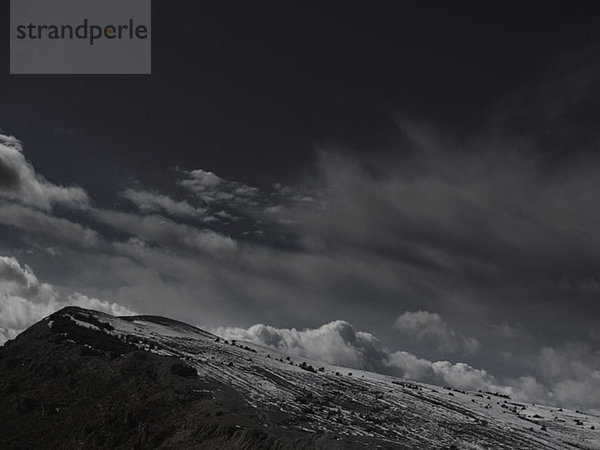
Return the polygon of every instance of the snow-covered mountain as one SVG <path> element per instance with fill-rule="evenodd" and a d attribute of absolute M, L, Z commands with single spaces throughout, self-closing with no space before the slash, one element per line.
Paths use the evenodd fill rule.
<path fill-rule="evenodd" d="M 118 317 L 73 307 L 61 310 L 37 324 L 0 350 L 0 387 L 5 404 L 0 413 L 0 448 L 27 448 L 39 434 L 40 444 L 35 447 L 88 448 L 92 447 L 113 448 L 341 448 L 490 449 L 600 449 L 600 417 L 564 409 L 522 403 L 492 392 L 470 392 L 412 382 L 397 378 L 295 358 L 249 343 L 228 341 L 184 323 L 160 317 L 148 316 Z"/>

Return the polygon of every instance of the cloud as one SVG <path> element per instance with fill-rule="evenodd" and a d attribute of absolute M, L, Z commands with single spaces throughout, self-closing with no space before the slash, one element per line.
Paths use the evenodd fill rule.
<path fill-rule="evenodd" d="M 476 348 L 475 338 L 489 351 L 511 351 L 532 356 L 547 338 L 561 340 L 557 335 L 573 336 L 591 328 L 593 317 L 600 315 L 600 304 L 594 282 L 600 269 L 600 236 L 592 231 L 600 228 L 600 214 L 596 205 L 600 184 L 597 161 L 575 162 L 548 174 L 542 163 L 526 153 L 520 153 L 493 139 L 474 141 L 456 149 L 451 140 L 426 129 L 420 132 L 429 137 L 413 144 L 420 150 L 406 150 L 401 157 L 372 160 L 323 151 L 315 189 L 322 200 L 321 207 L 293 203 L 262 217 L 266 229 L 278 227 L 302 253 L 326 256 L 348 270 L 329 301 L 342 308 L 362 297 L 364 315 L 379 315 L 379 320 L 396 311 L 433 310 L 441 316 L 440 323 L 427 325 L 419 336 L 439 337 L 450 336 L 446 350 Z M 528 324 L 522 332 L 532 338 L 527 342 L 520 336 L 513 336 L 512 342 L 493 335 L 491 323 Z M 359 275 L 351 269 L 356 260 L 370 262 Z M 518 360 L 522 370 L 529 364 L 526 357 Z M 323 278 L 332 276 L 332 270 L 323 269 Z M 485 359 L 487 355 L 480 351 L 476 358 Z M 463 336 L 455 331 L 469 329 Z"/>
<path fill-rule="evenodd" d="M 584 377 L 563 373 L 555 378 L 538 373 L 535 362 L 540 346 L 558 349 L 560 340 L 587 335 L 599 314 L 598 281 L 600 239 L 591 231 L 600 228 L 595 194 L 600 188 L 595 162 L 547 175 L 531 157 L 504 150 L 502 142 L 467 142 L 464 149 L 454 149 L 450 140 L 425 127 L 410 132 L 411 145 L 425 150 L 379 161 L 323 151 L 315 178 L 301 186 L 274 186 L 272 191 L 261 190 L 202 171 L 185 172 L 179 186 L 186 188 L 183 196 L 130 189 L 122 194 L 139 207 L 141 214 L 88 208 L 60 219 L 55 212 L 26 204 L 0 202 L 0 224 L 18 229 L 38 248 L 58 247 L 62 254 L 28 256 L 28 260 L 56 266 L 61 285 L 102 298 L 110 298 L 162 314 L 211 318 L 209 323 L 278 323 L 292 319 L 297 326 L 329 321 L 329 326 L 319 332 L 331 337 L 331 345 L 309 345 L 310 336 L 299 331 L 298 352 L 343 364 L 454 386 L 508 386 L 539 399 L 552 387 L 555 398 L 585 398 L 576 390 L 593 382 L 593 369 Z M 381 329 L 379 337 L 388 345 L 398 339 L 398 330 L 408 336 L 399 352 L 386 351 L 379 341 L 355 331 L 353 338 L 345 338 L 350 322 L 372 330 L 404 311 L 395 328 Z M 206 209 L 212 218 L 220 216 L 240 219 L 225 233 L 223 223 L 211 223 L 211 229 L 180 223 Z M 2 165 L 4 191 L 9 192 L 16 178 Z M 259 240 L 244 233 L 248 228 L 265 232 Z M 439 351 L 453 354 L 452 362 L 439 362 Z M 349 323 L 330 322 L 342 312 Z M 165 305 L 164 298 L 174 299 L 177 309 Z M 291 335 L 282 340 L 293 348 Z M 501 384 L 491 374 L 502 376 Z"/>
<path fill-rule="evenodd" d="M 195 207 L 186 201 L 177 201 L 168 196 L 140 190 L 126 189 L 119 194 L 137 206 L 140 211 L 144 213 L 150 213 L 165 212 L 170 215 L 174 216 L 196 218 L 202 218 L 206 216 L 206 209 Z"/>
<path fill-rule="evenodd" d="M 505 392 L 512 392 L 511 388 L 499 385 L 495 378 L 484 370 L 474 368 L 464 363 L 451 363 L 447 361 L 432 362 L 415 356 L 405 351 L 391 352 L 381 345 L 380 341 L 372 334 L 355 330 L 348 322 L 337 320 L 313 329 L 282 329 L 260 324 L 252 326 L 246 329 L 237 327 L 220 327 L 213 330 L 216 334 L 228 339 L 233 339 L 250 342 L 266 346 L 287 354 L 351 368 L 389 374 L 414 380 L 472 390 L 481 389 Z"/>
<path fill-rule="evenodd" d="M 417 381 L 467 390 L 478 390 L 498 392 L 508 395 L 515 395 L 515 389 L 509 385 L 502 385 L 493 375 L 482 369 L 477 369 L 464 362 L 452 363 L 448 361 L 437 361 L 433 362 L 416 356 L 405 351 L 396 351 L 388 355 L 385 364 L 394 375 Z"/>
<path fill-rule="evenodd" d="M 63 299 L 50 284 L 40 282 L 29 266 L 20 264 L 14 257 L 0 256 L 0 344 L 15 337 L 21 332 L 44 317 L 66 306 L 75 306 L 102 311 L 110 314 L 125 315 L 134 314 L 131 310 L 116 303 L 112 303 L 87 296 L 78 292 L 72 294 Z"/>
<path fill-rule="evenodd" d="M 156 215 L 142 216 L 111 210 L 95 210 L 91 213 L 95 219 L 118 230 L 168 248 L 172 247 L 203 251 L 215 255 L 223 255 L 230 254 L 237 249 L 237 243 L 232 238 L 208 229 L 199 229 L 172 221 L 162 216 Z"/>
<path fill-rule="evenodd" d="M 356 332 L 350 324 L 344 321 L 339 320 L 323 325 L 316 329 L 297 330 L 293 329 L 280 329 L 261 324 L 255 325 L 247 329 L 239 328 L 218 328 L 215 333 L 226 338 L 248 341 L 268 346 L 285 353 L 349 367 L 376 371 L 382 367 L 382 361 L 384 353 L 378 340 L 368 333 Z"/>
<path fill-rule="evenodd" d="M 67 187 L 56 185 L 47 181 L 40 175 L 36 173 L 32 165 L 26 161 L 20 141 L 13 137 L 0 134 L 0 196 L 5 198 L 48 211 L 54 205 L 59 204 L 74 208 L 86 208 L 89 204 L 89 199 L 85 191 L 78 187 Z"/>
<path fill-rule="evenodd" d="M 588 302 L 597 295 L 595 271 L 594 235 L 577 238 L 581 223 L 594 224 L 598 218 L 584 194 L 594 180 L 563 178 L 564 192 L 533 181 L 532 168 L 521 164 L 512 172 L 482 157 L 440 155 L 442 162 L 424 157 L 367 171 L 362 161 L 328 155 L 322 160 L 319 182 L 311 188 L 276 187 L 274 193 L 259 192 L 203 171 L 187 177 L 197 180 L 197 190 L 215 198 L 224 192 L 242 200 L 226 204 L 223 214 L 256 203 L 257 207 L 245 219 L 258 221 L 270 236 L 278 232 L 287 239 L 273 245 L 236 240 L 221 232 L 182 224 L 176 220 L 204 209 L 180 198 L 131 189 L 122 194 L 138 205 L 143 214 L 88 208 L 82 215 L 118 232 L 102 235 L 84 225 L 21 205 L 0 205 L 0 222 L 39 237 L 73 246 L 60 259 L 74 271 L 66 277 L 76 291 L 93 286 L 93 297 L 118 299 L 123 304 L 143 305 L 144 309 L 171 315 L 163 298 L 176 298 L 178 317 L 184 319 L 193 311 L 197 317 L 209 317 L 212 324 L 234 319 L 250 325 L 258 320 L 275 322 L 291 315 L 301 324 L 336 318 L 343 307 L 349 321 L 375 327 L 399 311 L 407 311 L 396 320 L 396 329 L 413 338 L 405 343 L 405 351 L 390 351 L 370 334 L 357 331 L 347 322 L 334 321 L 313 330 L 282 330 L 264 325 L 247 328 L 237 339 L 264 341 L 287 352 L 348 366 L 463 388 L 512 391 L 512 396 L 547 401 L 582 398 L 583 386 L 592 386 L 593 377 L 558 376 L 554 380 L 535 371 L 530 358 L 540 350 L 536 340 L 523 343 L 521 321 L 538 330 L 561 310 L 566 295 Z M 433 348 L 455 355 L 459 362 L 440 361 Z M 566 217 L 539 205 L 550 202 L 569 211 Z M 389 344 L 398 336 L 391 328 L 380 332 Z M 90 267 L 71 263 L 64 258 L 84 259 Z M 220 211 L 222 205 L 216 201 L 205 208 Z M 578 310 L 568 310 L 565 315 L 578 316 Z M 487 352 L 476 352 L 482 342 Z M 511 354 L 510 364 L 506 366 L 505 354 Z M 365 311 L 366 300 L 374 306 Z M 78 247 L 92 254 L 83 256 Z M 502 381 L 493 376 L 501 371 Z M 155 213 L 171 214 L 170 219 Z M 490 326 L 490 316 L 498 326 Z"/>
<path fill-rule="evenodd" d="M 556 402 L 565 406 L 600 410 L 600 351 L 584 342 L 568 342 L 556 347 L 548 346 L 541 349 L 539 357 L 540 369 L 540 377 L 546 381 L 550 386 L 551 395 Z"/>
<path fill-rule="evenodd" d="M 418 340 L 427 341 L 435 343 L 438 349 L 443 352 L 450 353 L 462 352 L 473 353 L 479 350 L 480 344 L 478 340 L 474 338 L 464 336 L 454 331 L 446 321 L 438 314 L 425 311 L 419 311 L 413 312 L 407 311 L 398 317 L 394 322 L 394 326 L 403 333 L 411 338 Z"/>
<path fill-rule="evenodd" d="M 23 231 L 37 238 L 41 236 L 51 240 L 64 244 L 81 247 L 88 248 L 92 247 L 99 243 L 101 239 L 97 232 L 78 223 L 66 219 L 53 216 L 41 211 L 27 207 L 15 204 L 0 204 L 0 224 L 11 226 Z"/>
<path fill-rule="evenodd" d="M 257 188 L 241 183 L 224 179 L 211 172 L 200 169 L 182 172 L 188 177 L 186 179 L 179 181 L 179 185 L 187 189 L 206 204 L 226 204 L 230 207 L 235 207 L 254 206 L 260 203 L 262 192 Z"/>
<path fill-rule="evenodd" d="M 224 181 L 222 179 L 212 172 L 200 169 L 196 169 L 188 172 L 187 173 L 189 177 L 188 180 L 182 181 L 181 184 L 185 186 L 189 187 L 195 190 L 203 190 L 209 188 L 213 188 L 219 185 Z"/>
<path fill-rule="evenodd" d="M 510 377 L 500 380 L 487 370 L 476 368 L 464 362 L 432 361 L 418 357 L 408 351 L 390 351 L 372 334 L 355 330 L 348 322 L 337 320 L 313 329 L 308 328 L 303 330 L 280 328 L 259 324 L 248 328 L 232 327 L 218 327 L 212 331 L 227 339 L 236 339 L 270 347 L 283 353 L 345 367 L 392 375 L 416 381 L 468 390 L 478 390 L 503 393 L 516 400 L 584 409 L 593 412 L 600 412 L 600 351 L 584 343 L 568 343 L 558 347 L 544 347 L 539 351 L 538 377 L 531 374 L 517 377 Z"/>
<path fill-rule="evenodd" d="M 241 233 L 246 236 L 264 236 L 266 231 L 261 228 L 263 224 L 272 228 L 277 227 L 279 223 L 284 224 L 289 220 L 284 217 L 287 206 L 295 205 L 310 206 L 316 209 L 322 206 L 319 192 L 301 185 L 295 186 L 276 183 L 269 188 L 259 188 L 235 181 L 222 178 L 212 172 L 199 169 L 191 171 L 180 171 L 185 175 L 185 179 L 180 180 L 177 184 L 193 194 L 195 200 L 200 201 L 210 213 L 204 222 L 219 222 L 221 218 L 231 222 L 243 222 L 248 229 Z M 271 239 L 276 240 L 282 237 L 277 235 L 277 230 L 271 229 L 269 235 Z"/>
<path fill-rule="evenodd" d="M 432 367 L 435 374 L 448 385 L 462 389 L 497 391 L 508 394 L 512 393 L 511 387 L 500 386 L 494 377 L 486 371 L 482 369 L 476 369 L 465 363 L 460 362 L 453 364 L 447 361 L 437 361 L 432 363 Z"/>
<path fill-rule="evenodd" d="M 129 308 L 114 302 L 111 303 L 107 301 L 87 296 L 79 292 L 75 292 L 67 296 L 66 305 L 79 306 L 83 308 L 105 312 L 109 314 L 117 316 L 136 315 L 136 313 Z"/>

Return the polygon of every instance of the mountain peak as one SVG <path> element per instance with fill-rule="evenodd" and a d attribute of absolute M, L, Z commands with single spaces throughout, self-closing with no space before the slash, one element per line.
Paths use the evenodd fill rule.
<path fill-rule="evenodd" d="M 600 450 L 600 418 L 579 412 L 521 403 L 494 393 L 471 392 L 439 387 L 292 357 L 248 343 L 228 341 L 183 322 L 156 316 L 132 316 L 120 317 L 76 307 L 64 308 L 41 321 L 0 349 L 0 389 L 6 406 L 0 409 L 0 442 L 3 448 L 39 447 L 39 442 L 46 442 L 47 448 L 139 448 L 158 447 L 181 448 L 453 448 L 560 449 L 571 445 Z"/>

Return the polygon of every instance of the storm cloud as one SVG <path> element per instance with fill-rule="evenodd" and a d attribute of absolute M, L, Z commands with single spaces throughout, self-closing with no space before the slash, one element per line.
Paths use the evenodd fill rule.
<path fill-rule="evenodd" d="M 74 214 L 36 208 L 19 198 L 7 198 L 0 207 L 0 224 L 12 228 L 29 252 L 20 254 L 26 264 L 8 256 L 3 273 L 3 335 L 5 340 L 51 311 L 70 303 L 111 312 L 138 311 L 174 316 L 214 330 L 216 324 L 234 324 L 217 329 L 223 336 L 260 343 L 294 355 L 461 389 L 494 390 L 525 400 L 598 409 L 600 400 L 582 393 L 594 387 L 599 362 L 584 355 L 593 353 L 597 288 L 597 238 L 586 231 L 600 224 L 591 193 L 599 185 L 592 165 L 548 179 L 535 163 L 514 154 L 498 158 L 495 151 L 442 152 L 432 131 L 428 151 L 380 164 L 323 149 L 315 177 L 305 184 L 258 189 L 201 171 L 181 172 L 170 194 L 132 188 L 114 193 L 116 199 L 125 196 L 138 210 L 102 209 L 91 204 Z M 232 212 L 243 211 L 243 221 L 230 223 L 199 220 L 205 209 L 218 209 L 234 192 L 238 199 L 229 205 Z M 51 284 L 40 283 L 28 264 L 40 266 L 51 278 Z M 68 267 L 68 277 L 48 270 L 54 260 Z M 179 182 L 194 179 L 203 187 L 190 188 Z M 575 351 L 562 345 L 567 338 L 578 343 Z M 265 234 L 250 237 L 246 231 L 260 229 Z M 295 322 L 307 324 L 305 328 L 284 325 Z M 552 325 L 568 317 L 559 330 Z"/>
<path fill-rule="evenodd" d="M 0 139 L 0 222 L 3 254 L 8 258 L 3 300 L 4 336 L 11 336 L 44 313 L 71 300 L 92 305 L 92 299 L 109 299 L 122 307 L 146 313 L 168 315 L 212 329 L 219 327 L 225 336 L 253 341 L 299 356 L 461 388 L 499 390 L 524 399 L 598 410 L 600 399 L 585 392 L 597 392 L 600 301 L 600 211 L 598 204 L 600 161 L 593 151 L 598 141 L 588 103 L 598 90 L 597 65 L 585 63 L 586 51 L 573 64 L 558 63 L 551 74 L 505 99 L 474 132 L 457 133 L 416 115 L 395 111 L 390 141 L 364 152 L 337 142 L 316 143 L 311 167 L 278 182 L 251 183 L 255 172 L 238 181 L 202 164 L 161 172 L 160 183 L 123 176 L 112 191 L 93 196 L 91 186 L 64 186 L 47 181 L 25 157 L 25 148 L 17 138 L 5 136 Z M 32 281 L 33 271 L 49 284 Z"/>

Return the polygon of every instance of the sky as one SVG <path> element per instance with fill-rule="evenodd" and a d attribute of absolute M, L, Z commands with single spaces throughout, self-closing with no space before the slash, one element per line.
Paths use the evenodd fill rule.
<path fill-rule="evenodd" d="M 590 1 L 472 2 L 333 3 L 225 2 L 210 5 L 178 1 L 153 3 L 151 76 L 9 76 L 7 56 L 0 60 L 0 337 L 6 340 L 59 307 L 72 303 L 117 314 L 159 314 L 179 319 L 228 336 L 265 344 L 299 355 L 462 388 L 500 390 L 522 399 L 600 412 L 600 156 L 600 67 L 599 4 Z M 7 27 L 8 4 L 3 4 L 0 25 Z M 2 41 L 2 54 L 8 55 L 8 42 Z"/>

